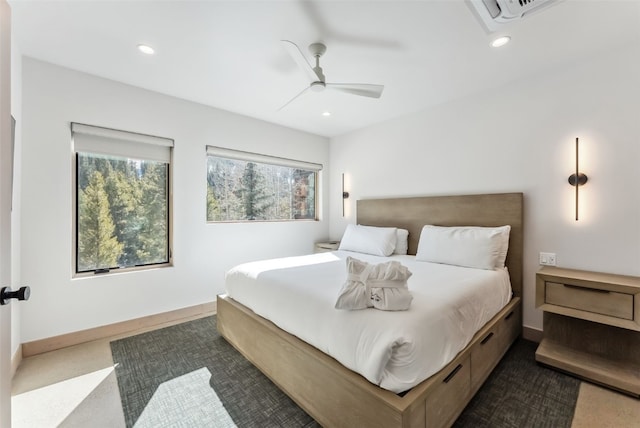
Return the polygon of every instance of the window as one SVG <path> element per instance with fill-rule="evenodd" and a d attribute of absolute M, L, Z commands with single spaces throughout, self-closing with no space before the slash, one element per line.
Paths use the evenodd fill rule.
<path fill-rule="evenodd" d="M 214 222 L 247 221 L 260 221 L 317 219 L 317 192 L 318 174 L 323 165 L 217 147 L 207 146 L 207 221 Z"/>
<path fill-rule="evenodd" d="M 72 123 L 72 133 L 75 161 L 74 203 L 75 207 L 75 274 L 90 273 L 106 273 L 116 269 L 136 268 L 171 264 L 170 215 L 171 152 L 174 140 Z"/>

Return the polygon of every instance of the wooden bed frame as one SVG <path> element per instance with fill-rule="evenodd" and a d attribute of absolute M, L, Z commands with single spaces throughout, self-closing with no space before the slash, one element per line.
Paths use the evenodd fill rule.
<path fill-rule="evenodd" d="M 514 298 L 474 336 L 470 344 L 440 371 L 401 396 L 376 386 L 312 346 L 287 333 L 227 296 L 217 296 L 217 321 L 219 333 L 319 423 L 326 427 L 350 427 L 419 428 L 444 427 L 451 426 L 522 330 L 521 313 L 523 235 L 523 193 L 481 195 L 423 197 L 363 200 L 357 201 L 357 224 L 377 226 L 391 226 L 409 229 L 409 254 L 415 254 L 422 225 L 429 224 L 448 226 L 462 225 L 475 226 L 492 226 L 511 225 L 509 248 L 506 264 L 509 269 Z"/>

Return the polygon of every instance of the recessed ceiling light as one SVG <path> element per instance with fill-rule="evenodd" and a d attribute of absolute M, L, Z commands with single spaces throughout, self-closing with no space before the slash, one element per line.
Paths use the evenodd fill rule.
<path fill-rule="evenodd" d="M 153 55 L 155 52 L 155 50 L 151 47 L 147 45 L 141 44 L 140 43 L 137 47 L 139 51 L 140 51 L 145 54 L 149 55 Z"/>
<path fill-rule="evenodd" d="M 495 39 L 491 42 L 491 46 L 494 47 L 500 47 L 505 45 L 509 42 L 511 38 L 508 36 L 502 36 Z"/>
<path fill-rule="evenodd" d="M 326 117 L 331 116 L 331 113 L 329 111 L 325 111 L 321 114 Z"/>

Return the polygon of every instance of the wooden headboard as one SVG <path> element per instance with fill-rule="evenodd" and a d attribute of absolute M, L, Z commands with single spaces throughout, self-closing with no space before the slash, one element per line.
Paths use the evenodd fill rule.
<path fill-rule="evenodd" d="M 409 230 L 409 254 L 415 256 L 422 227 L 427 224 L 442 226 L 495 226 L 510 225 L 511 229 L 506 264 L 510 274 L 512 289 L 515 296 L 522 296 L 523 232 L 523 193 L 505 193 L 503 194 L 493 194 L 396 198 L 386 199 L 365 199 L 357 201 L 357 224 L 403 228 Z"/>

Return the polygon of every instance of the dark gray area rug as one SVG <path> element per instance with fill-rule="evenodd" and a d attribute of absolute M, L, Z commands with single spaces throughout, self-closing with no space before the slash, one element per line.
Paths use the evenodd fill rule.
<path fill-rule="evenodd" d="M 219 335 L 215 317 L 207 317 L 111 342 L 111 349 L 127 427 L 315 427 L 320 426 Z"/>
<path fill-rule="evenodd" d="M 111 347 L 126 424 L 131 427 L 319 427 L 317 423 L 291 400 L 217 333 L 215 316 L 200 319 L 111 342 Z M 456 423 L 455 427 L 570 427 L 580 381 L 535 364 L 534 356 L 536 343 L 520 340 L 513 346 L 469 405 Z"/>
<path fill-rule="evenodd" d="M 535 350 L 539 344 L 519 338 L 510 349 L 454 424 L 455 428 L 472 427 L 555 428 L 570 427 L 573 417 L 579 390 L 580 380 L 539 365 L 535 362 Z"/>

